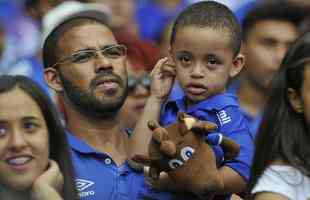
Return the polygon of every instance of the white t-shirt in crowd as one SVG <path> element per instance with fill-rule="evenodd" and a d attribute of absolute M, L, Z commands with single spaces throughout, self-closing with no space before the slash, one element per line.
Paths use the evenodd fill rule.
<path fill-rule="evenodd" d="M 301 172 L 294 168 L 290 166 L 276 165 L 268 167 L 258 181 L 256 185 L 253 189 L 251 193 L 253 194 L 261 192 L 271 192 L 279 194 L 284 196 L 291 200 L 310 200 L 310 177 L 304 176 Z"/>

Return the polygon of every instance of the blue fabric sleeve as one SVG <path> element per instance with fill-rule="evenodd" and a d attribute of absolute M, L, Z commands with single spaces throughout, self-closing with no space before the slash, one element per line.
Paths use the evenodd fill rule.
<path fill-rule="evenodd" d="M 250 170 L 252 162 L 252 159 L 254 151 L 254 144 L 253 139 L 248 127 L 247 122 L 243 115 L 241 113 L 238 107 L 229 107 L 225 109 L 226 114 L 230 117 L 231 121 L 229 123 L 223 124 L 220 128 L 220 132 L 225 136 L 237 142 L 240 146 L 240 150 L 239 154 L 235 159 L 229 160 L 224 160 L 223 166 L 227 166 L 233 169 L 245 179 L 245 181 L 248 181 L 250 176 Z"/>
<path fill-rule="evenodd" d="M 250 169 L 252 164 L 252 160 L 254 149 L 254 145 L 252 139 L 248 136 L 247 131 L 241 130 L 233 133 L 232 132 L 229 138 L 230 138 L 237 142 L 240 146 L 240 152 L 238 156 L 235 159 L 231 160 L 224 161 L 224 166 L 227 166 L 233 169 L 245 179 L 245 181 L 248 181 L 250 176 Z"/>

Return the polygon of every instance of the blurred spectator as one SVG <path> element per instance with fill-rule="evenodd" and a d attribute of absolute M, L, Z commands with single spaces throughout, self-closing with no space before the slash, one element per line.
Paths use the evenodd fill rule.
<path fill-rule="evenodd" d="M 239 7 L 234 10 L 236 17 L 240 20 L 238 21 L 242 24 L 243 21 L 245 16 L 248 12 L 254 8 L 255 8 L 256 4 L 258 3 L 257 0 L 253 0 L 251 1 L 247 1 Z"/>
<path fill-rule="evenodd" d="M 150 0 L 141 5 L 137 10 L 136 15 L 139 27 L 140 35 L 143 39 L 146 39 L 154 41 L 158 41 L 161 33 L 168 23 L 170 23 L 177 15 L 183 9 L 190 4 L 190 0 Z"/>
<path fill-rule="evenodd" d="M 215 1 L 223 4 L 227 6 L 233 11 L 235 11 L 244 5 L 249 3 L 250 2 L 257 1 L 255 0 L 240 0 L 236 1 L 228 0 L 213 0 Z M 194 2 L 203 1 L 201 0 L 191 0 L 191 2 L 196 3 Z"/>
<path fill-rule="evenodd" d="M 114 29 L 116 30 L 123 29 L 121 30 L 135 35 L 139 35 L 139 31 L 138 24 L 137 24 L 135 16 L 136 4 L 135 0 L 88 0 L 88 2 L 91 2 L 103 4 L 103 5 L 108 7 L 111 11 L 111 24 L 113 28 Z"/>
<path fill-rule="evenodd" d="M 310 151 L 309 127 L 310 121 L 310 95 L 309 91 L 310 81 L 310 32 L 301 37 L 292 45 L 284 58 L 279 71 L 273 80 L 269 99 L 266 106 L 266 110 L 256 140 L 256 149 L 251 170 L 252 174 L 248 188 L 249 198 L 246 200 L 260 200 L 264 199 L 281 200 L 303 200 L 310 199 L 310 161 L 309 163 Z"/>
<path fill-rule="evenodd" d="M 0 22 L 0 75 L 5 74 L 6 71 L 9 65 L 10 62 L 11 64 L 14 60 L 14 53 L 12 37 L 8 37 L 8 32 L 7 28 L 4 23 L 3 24 L 1 20 Z"/>
<path fill-rule="evenodd" d="M 45 82 L 43 74 L 44 74 L 42 62 L 36 57 L 34 56 L 30 57 L 29 57 L 18 60 L 17 62 L 10 65 L 10 70 L 7 71 L 6 74 L 13 75 L 22 75 L 26 76 L 30 78 L 40 85 L 43 90 L 48 94 L 50 93 L 46 83 Z"/>
<path fill-rule="evenodd" d="M 25 11 L 28 16 L 33 17 L 31 18 L 37 22 L 37 23 L 41 24 L 43 16 L 50 10 L 54 7 L 61 3 L 64 0 L 48 0 L 50 1 L 44 0 L 25 0 Z"/>
<path fill-rule="evenodd" d="M 300 34 L 303 34 L 310 31 L 310 15 L 306 15 L 308 16 L 305 16 L 299 25 L 298 29 L 299 29 Z"/>
<path fill-rule="evenodd" d="M 306 7 L 310 7 L 310 1 L 308 0 L 285 0 L 288 2 L 293 3 L 297 5 L 299 5 L 303 7 L 306 6 Z"/>
<path fill-rule="evenodd" d="M 0 3 L 0 22 L 4 25 L 5 33 L 5 40 L 4 44 L 3 52 L 0 63 L 0 73 L 3 74 L 10 70 L 10 66 L 19 59 L 25 57 L 34 55 L 39 47 L 39 43 L 40 33 L 37 28 L 32 22 L 30 18 L 25 16 L 22 11 L 20 7 L 14 4 L 10 1 L 4 1 Z"/>
<path fill-rule="evenodd" d="M 161 34 L 158 41 L 158 45 L 160 57 L 163 57 L 168 56 L 169 52 L 170 44 L 170 37 L 172 30 L 172 23 L 168 23 L 170 24 L 167 24 L 161 33 Z"/>
<path fill-rule="evenodd" d="M 245 115 L 248 119 L 251 131 L 254 135 L 261 120 L 261 114 L 264 108 L 269 89 L 269 86 L 274 74 L 276 73 L 286 51 L 298 35 L 297 26 L 302 18 L 302 13 L 296 8 L 290 4 L 276 3 L 259 5 L 251 10 L 246 16 L 243 22 L 243 33 L 244 41 L 243 52 L 246 57 L 246 65 L 243 72 L 238 81 L 234 81 L 230 88 L 231 91 L 236 92 L 239 98 L 241 106 Z"/>
<path fill-rule="evenodd" d="M 5 32 L 4 27 L 1 23 L 0 25 L 0 60 L 1 58 L 4 50 L 5 42 Z"/>
<path fill-rule="evenodd" d="M 23 20 L 27 21 L 27 26 L 23 29 L 30 29 L 28 40 L 28 43 L 32 43 L 36 44 L 36 45 L 32 52 L 28 54 L 24 53 L 18 56 L 7 65 L 2 67 L 2 73 L 13 75 L 23 75 L 28 77 L 35 81 L 42 86 L 47 93 L 49 91 L 47 86 L 44 80 L 43 73 L 43 68 L 40 56 L 41 33 L 41 23 L 43 15 L 51 9 L 62 0 L 53 0 L 49 1 L 43 0 L 25 0 L 24 7 L 24 11 L 27 16 L 23 16 Z M 8 48 L 16 46 L 15 43 L 8 46 Z M 22 31 L 25 32 L 25 30 Z"/>
<path fill-rule="evenodd" d="M 149 95 L 150 80 L 148 74 L 152 69 L 156 63 L 158 56 L 158 52 L 157 48 L 149 43 L 139 40 L 138 37 L 118 34 L 116 38 L 118 42 L 127 46 L 127 55 L 128 61 L 127 65 L 128 73 L 128 89 L 129 91 L 128 96 L 122 109 L 122 119 L 125 128 L 133 128 L 141 114 L 145 105 L 147 99 Z"/>

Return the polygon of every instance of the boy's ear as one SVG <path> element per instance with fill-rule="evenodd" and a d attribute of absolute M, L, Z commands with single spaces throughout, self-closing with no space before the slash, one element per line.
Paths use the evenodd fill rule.
<path fill-rule="evenodd" d="M 47 82 L 48 86 L 57 92 L 61 92 L 63 90 L 62 83 L 59 76 L 59 72 L 54 68 L 47 68 L 46 70 L 45 68 L 44 75 L 45 81 Z"/>
<path fill-rule="evenodd" d="M 291 88 L 288 88 L 287 93 L 290 103 L 294 111 L 298 113 L 303 113 L 304 109 L 303 111 L 303 106 L 302 101 L 300 95 L 296 92 L 297 91 Z"/>
<path fill-rule="evenodd" d="M 232 66 L 230 70 L 230 78 L 232 78 L 236 76 L 242 69 L 244 65 L 245 59 L 244 55 L 242 54 L 238 54 L 234 59 L 232 63 Z"/>

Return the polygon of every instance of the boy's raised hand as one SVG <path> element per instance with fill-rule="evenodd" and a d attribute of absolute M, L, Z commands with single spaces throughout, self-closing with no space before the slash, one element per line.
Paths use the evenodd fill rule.
<path fill-rule="evenodd" d="M 159 60 L 150 74 L 151 80 L 151 94 L 155 97 L 160 100 L 165 100 L 169 93 L 173 85 L 174 80 L 176 72 L 175 67 L 175 66 L 172 60 L 167 57 L 166 57 Z"/>
<path fill-rule="evenodd" d="M 158 121 L 159 119 L 161 106 L 168 96 L 171 89 L 173 85 L 175 74 L 176 75 L 174 62 L 166 57 L 159 60 L 150 74 L 151 84 L 151 88 L 150 95 L 147 101 L 143 112 L 138 121 L 130 138 L 129 153 L 128 152 L 129 158 L 133 158 L 136 154 L 147 155 L 148 153 L 148 144 L 152 137 L 152 132 L 147 125 L 149 120 Z M 133 163 L 132 166 L 134 168 L 141 168 L 139 167 L 135 167 Z"/>
<path fill-rule="evenodd" d="M 55 161 L 51 160 L 50 159 L 49 165 L 47 170 L 34 181 L 31 192 L 31 200 L 60 200 L 64 199 L 60 195 L 63 189 L 64 181 L 58 165 Z"/>

